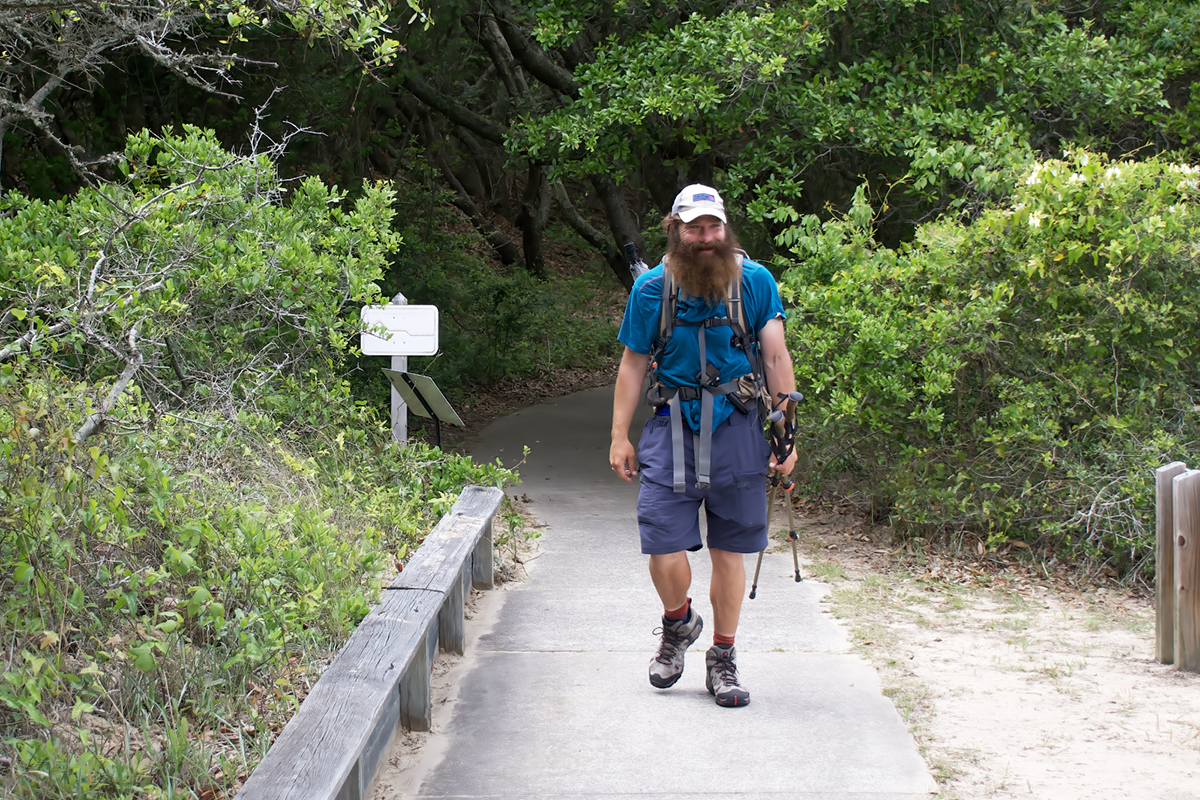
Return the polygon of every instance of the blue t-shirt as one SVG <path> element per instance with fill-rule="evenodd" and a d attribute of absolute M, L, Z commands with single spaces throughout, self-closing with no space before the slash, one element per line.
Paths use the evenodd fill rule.
<path fill-rule="evenodd" d="M 700 372 L 698 340 L 699 331 L 704 331 L 707 361 L 720 371 L 720 384 L 752 372 L 746 354 L 731 344 L 732 329 L 725 325 L 705 329 L 695 324 L 707 319 L 727 316 L 724 302 L 713 304 L 680 291 L 676 307 L 676 323 L 669 341 L 659 361 L 658 372 L 660 380 L 668 386 L 699 386 L 697 376 Z M 635 353 L 649 354 L 657 337 L 663 284 L 663 268 L 661 263 L 637 279 L 630 294 L 618 337 L 619 341 Z M 742 267 L 742 295 L 747 325 L 756 336 L 770 320 L 785 315 L 774 278 L 766 268 L 746 258 Z M 725 421 L 734 407 L 725 396 L 716 396 L 714 400 L 713 428 Z M 682 401 L 685 420 L 693 431 L 699 431 L 700 400 Z"/>

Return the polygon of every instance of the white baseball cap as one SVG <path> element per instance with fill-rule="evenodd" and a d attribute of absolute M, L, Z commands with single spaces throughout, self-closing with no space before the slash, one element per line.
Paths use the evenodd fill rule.
<path fill-rule="evenodd" d="M 724 203 L 720 195 L 714 188 L 699 184 L 692 184 L 683 188 L 675 199 L 672 209 L 672 215 L 678 216 L 683 223 L 688 223 L 701 216 L 710 215 L 720 219 L 723 223 L 727 222 Z"/>

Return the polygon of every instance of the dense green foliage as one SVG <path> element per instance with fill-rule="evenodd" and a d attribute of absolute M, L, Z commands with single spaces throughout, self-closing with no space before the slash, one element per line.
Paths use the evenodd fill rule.
<path fill-rule="evenodd" d="M 889 200 L 876 222 L 907 238 L 914 221 L 979 188 L 979 179 L 1014 152 L 1055 152 L 1071 141 L 1114 154 L 1192 144 L 1196 127 L 1187 90 L 1200 65 L 1195 48 L 1200 15 L 1190 2 L 1077 4 L 1067 1 L 978 4 L 908 0 L 812 0 L 751 9 L 734 4 L 680 6 L 676 25 L 631 14 L 615 20 L 606 4 L 559 3 L 537 11 L 535 33 L 541 42 L 558 47 L 596 40 L 594 56 L 575 70 L 579 96 L 541 119 L 526 121 L 514 142 L 576 173 L 616 172 L 636 183 L 656 161 L 688 177 L 710 177 L 746 206 L 748 217 L 773 235 L 804 213 L 822 214 L 830 201 L 845 210 L 861 179 Z M 586 33 L 592 24 L 619 32 L 600 41 Z"/>
<path fill-rule="evenodd" d="M 81 190 L 71 200 L 48 204 L 11 194 L 2 201 L 7 215 L 0 223 L 0 280 L 6 292 L 3 324 L 17 339 L 0 353 L 5 360 L 21 352 L 34 359 L 52 358 L 83 381 L 124 373 L 135 379 L 156 414 L 183 406 L 237 412 L 245 408 L 264 409 L 310 424 L 319 424 L 324 403 L 298 401 L 316 390 L 335 395 L 337 386 L 328 373 L 359 328 L 354 313 L 360 304 L 378 299 L 377 281 L 399 238 L 390 229 L 392 192 L 382 185 L 372 186 L 353 204 L 315 178 L 294 185 L 286 206 L 281 201 L 283 188 L 267 155 L 232 156 L 204 132 L 189 128 L 180 135 L 157 138 L 143 132 L 132 137 L 120 166 L 127 177 L 122 183 Z"/>
<path fill-rule="evenodd" d="M 783 284 L 797 311 L 790 323 L 798 377 L 810 395 L 801 414 L 815 467 L 855 472 L 903 532 L 975 531 L 994 543 L 1014 536 L 1114 561 L 1122 569 L 1142 567 L 1153 554 L 1153 470 L 1169 460 L 1194 458 L 1197 451 L 1196 369 L 1200 348 L 1200 169 L 1164 160 L 1116 161 L 1082 150 L 1066 157 L 988 176 L 1001 199 L 968 220 L 947 218 L 922 226 L 913 243 L 894 249 L 877 244 L 871 236 L 872 211 L 861 195 L 846 217 L 823 224 L 811 216 L 784 235 L 799 260 Z"/>
<path fill-rule="evenodd" d="M 411 303 L 427 303 L 439 306 L 441 352 L 435 358 L 413 357 L 408 361 L 412 371 L 433 376 L 448 397 L 458 398 L 466 388 L 485 386 L 500 379 L 534 376 L 562 368 L 599 367 L 618 352 L 611 306 L 607 301 L 612 283 L 604 268 L 570 232 L 559 227 L 550 234 L 560 238 L 567 252 L 586 259 L 583 264 L 571 264 L 572 275 L 553 282 L 541 281 L 524 270 L 499 270 L 484 257 L 475 232 L 462 229 L 440 190 L 431 197 L 415 184 L 400 184 L 399 205 L 409 211 L 396 227 L 403 239 L 381 283 L 398 288 Z"/>
<path fill-rule="evenodd" d="M 0 471 L 0 628 L 6 663 L 0 678 L 0 735 L 14 761 L 10 787 L 18 797 L 97 797 L 170 796 L 229 790 L 243 780 L 297 706 L 327 659 L 377 599 L 380 580 L 452 504 L 462 484 L 503 482 L 508 474 L 416 444 L 404 450 L 389 442 L 385 424 L 360 408 L 328 413 L 326 426 L 301 436 L 269 416 L 244 416 L 237 425 L 215 416 L 193 421 L 164 417 L 155 427 L 77 447 L 70 432 L 79 420 L 62 402 L 61 379 L 6 365 L 0 378 L 0 432 L 4 443 Z M 145 426 L 147 409 L 131 400 L 118 414 L 123 426 Z"/>
<path fill-rule="evenodd" d="M 384 186 L 368 186 L 354 203 L 314 178 L 284 187 L 267 155 L 234 156 L 201 131 L 188 129 L 176 136 L 131 136 L 120 171 L 128 177 L 51 204 L 7 194 L 0 223 L 0 301 L 6 346 L 0 349 L 0 553 L 0 740 L 13 772 L 5 781 L 21 797 L 67 797 L 178 796 L 231 789 L 245 776 L 306 691 L 312 676 L 374 602 L 381 577 L 416 544 L 467 483 L 501 483 L 512 474 L 418 445 L 399 448 L 377 410 L 354 400 L 346 377 L 361 302 L 378 301 L 377 282 L 399 239 L 390 227 L 393 195 Z"/>

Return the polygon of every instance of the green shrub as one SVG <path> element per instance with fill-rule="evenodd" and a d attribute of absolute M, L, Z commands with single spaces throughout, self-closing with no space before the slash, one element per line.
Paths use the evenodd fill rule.
<path fill-rule="evenodd" d="M 782 283 L 795 308 L 789 323 L 798 376 L 808 396 L 801 413 L 802 436 L 825 471 L 857 474 L 901 530 L 952 533 L 970 529 L 995 543 L 1013 537 L 1044 541 L 1066 551 L 1111 560 L 1123 569 L 1139 569 L 1153 553 L 1153 469 L 1172 459 L 1188 460 L 1196 451 L 1196 361 L 1200 348 L 1197 225 L 1200 220 L 1200 169 L 1163 160 L 1114 161 L 1083 151 L 994 177 L 992 184 L 1003 197 L 964 222 L 947 218 L 923 226 L 912 243 L 895 250 L 878 246 L 870 236 L 872 212 L 859 194 L 848 216 L 822 225 L 810 217 L 781 237 L 800 258 Z"/>
<path fill-rule="evenodd" d="M 387 256 L 400 242 L 391 228 L 393 193 L 385 184 L 366 185 L 356 201 L 312 178 L 284 187 L 267 155 L 234 156 L 219 145 L 211 133 L 186 126 L 180 134 L 132 134 L 119 170 L 126 175 L 122 183 L 84 188 L 69 200 L 45 204 L 12 192 L 0 199 L 0 362 L 18 358 L 51 363 L 75 379 L 97 384 L 91 402 L 100 422 L 114 398 L 107 390 L 135 384 L 157 415 L 181 408 L 211 410 L 231 417 L 245 409 L 268 412 L 282 423 L 320 424 L 330 375 L 359 328 L 358 307 L 379 300 L 378 284 Z"/>
<path fill-rule="evenodd" d="M 358 305 L 377 300 L 382 267 L 399 240 L 391 229 L 393 195 L 385 185 L 366 186 L 356 201 L 311 179 L 285 191 L 268 157 L 229 154 L 208 133 L 187 128 L 179 135 L 130 137 L 120 184 L 84 188 L 72 199 L 44 204 L 13 193 L 0 200 L 0 635 L 5 655 L 0 673 L 0 751 L 13 766 L 0 787 L 21 797 L 170 797 L 228 793 L 248 774 L 323 667 L 376 600 L 382 577 L 406 557 L 467 483 L 501 484 L 514 474 L 419 445 L 398 447 L 374 408 L 355 401 L 341 369 L 359 325 Z"/>

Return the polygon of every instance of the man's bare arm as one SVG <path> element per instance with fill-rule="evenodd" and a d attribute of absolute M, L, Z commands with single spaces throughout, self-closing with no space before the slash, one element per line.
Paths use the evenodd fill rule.
<path fill-rule="evenodd" d="M 610 464 L 617 475 L 627 482 L 632 482 L 633 476 L 637 475 L 637 465 L 636 452 L 628 437 L 629 427 L 641 397 L 641 390 L 649 362 L 649 355 L 636 353 L 627 347 L 622 357 L 614 393 L 613 416 L 611 433 Z"/>
<path fill-rule="evenodd" d="M 774 405 L 780 405 L 779 394 L 786 395 L 795 390 L 795 376 L 791 359 L 786 347 L 784 323 L 782 319 L 777 317 L 769 321 L 757 334 L 763 358 L 766 382 Z M 784 474 L 790 474 L 795 465 L 797 455 L 794 449 L 784 464 L 777 464 L 772 456 L 770 466 Z"/>

